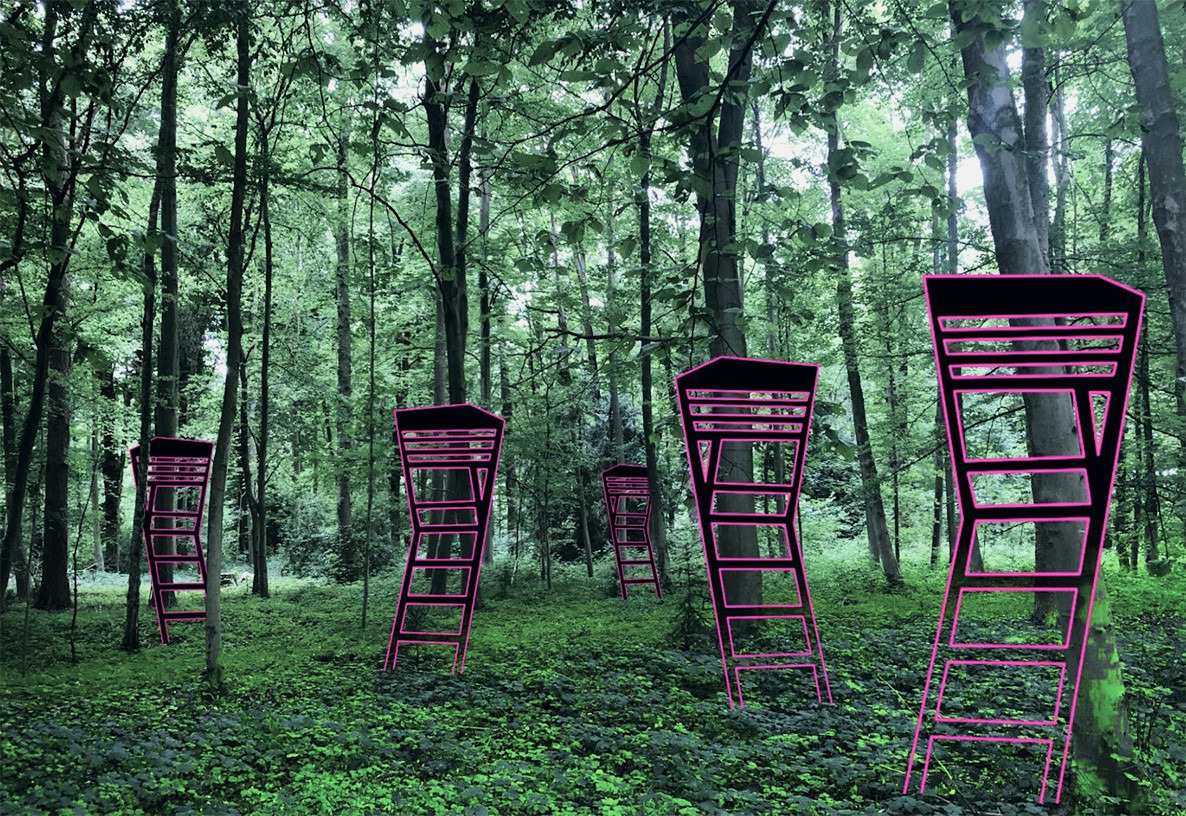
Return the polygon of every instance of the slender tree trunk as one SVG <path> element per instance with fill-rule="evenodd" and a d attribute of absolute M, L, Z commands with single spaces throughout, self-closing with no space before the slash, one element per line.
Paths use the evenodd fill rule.
<path fill-rule="evenodd" d="M 839 181 L 833 172 L 829 172 L 829 183 L 833 231 L 834 263 L 837 269 L 837 297 L 838 319 L 853 415 L 854 432 L 861 478 L 869 551 L 874 560 L 879 560 L 888 583 L 894 586 L 902 583 L 899 567 L 890 541 L 880 484 L 869 435 L 864 394 L 859 368 L 852 284 L 848 261 L 848 239 Z M 833 168 L 839 149 L 839 123 L 837 115 L 833 111 L 828 130 L 828 165 Z M 842 24 L 841 8 L 838 2 L 833 10 L 833 28 L 829 41 L 834 66 L 838 69 L 840 28 Z"/>
<path fill-rule="evenodd" d="M 272 305 L 272 288 L 274 268 L 272 227 L 270 216 L 270 149 L 266 132 L 261 140 L 263 176 L 259 185 L 260 213 L 264 235 L 264 266 L 265 286 L 260 378 L 260 413 L 257 458 L 256 515 L 254 522 L 256 532 L 254 556 L 252 567 L 252 592 L 263 598 L 270 597 L 268 569 L 268 525 L 266 493 L 270 406 L 270 360 Z"/>
<path fill-rule="evenodd" d="M 151 456 L 152 422 L 153 415 L 152 402 L 153 340 L 156 300 L 157 273 L 153 252 L 148 250 L 143 258 L 143 272 L 148 285 L 143 287 L 143 308 L 141 332 L 141 360 L 139 402 L 139 447 L 142 455 L 135 478 L 136 486 L 133 510 L 132 536 L 129 546 L 129 575 L 126 596 L 125 617 L 121 648 L 132 653 L 140 648 L 139 625 L 141 577 L 141 554 L 145 546 L 143 539 L 144 524 L 146 519 L 148 462 Z M 156 234 L 161 194 L 161 180 L 157 178 L 149 207 L 148 236 Z"/>
<path fill-rule="evenodd" d="M 1054 91 L 1051 105 L 1052 135 L 1057 149 L 1052 149 L 1050 164 L 1054 173 L 1056 185 L 1054 212 L 1050 229 L 1050 249 L 1049 260 L 1051 272 L 1055 274 L 1067 274 L 1067 202 L 1072 170 L 1070 154 L 1066 147 L 1067 132 L 1060 66 L 1056 56 L 1053 74 Z"/>
<path fill-rule="evenodd" d="M 1113 193 L 1113 180 L 1115 156 L 1114 140 L 1110 136 L 1105 139 L 1103 163 L 1104 167 L 1104 187 L 1102 197 L 1099 228 L 1099 240 L 1101 245 L 1107 242 L 1110 232 L 1110 218 Z"/>
<path fill-rule="evenodd" d="M 1127 2 L 1122 8 L 1130 70 L 1133 75 L 1137 99 L 1142 109 L 1142 141 L 1144 158 L 1148 162 L 1150 195 L 1153 215 L 1162 250 L 1162 264 L 1167 286 L 1176 360 L 1173 386 L 1179 422 L 1177 432 L 1180 441 L 1179 468 L 1186 471 L 1186 172 L 1183 165 L 1183 139 L 1179 117 L 1174 103 L 1167 59 L 1155 2 Z"/>
<path fill-rule="evenodd" d="M 16 406 L 11 355 L 7 346 L 0 346 L 0 428 L 2 435 L 4 474 L 4 495 L 8 496 L 12 494 L 16 468 L 17 455 L 15 417 Z M 7 582 L 0 587 L 0 597 L 7 593 Z M 6 515 L 3 523 L 7 526 L 9 522 Z"/>
<path fill-rule="evenodd" d="M 1145 563 L 1158 560 L 1158 522 L 1160 513 L 1156 479 L 1156 468 L 1154 458 L 1153 427 L 1150 394 L 1149 347 L 1148 334 L 1143 334 L 1139 344 L 1137 365 L 1138 407 L 1137 426 L 1142 437 L 1141 483 L 1142 505 L 1144 509 L 1143 529 L 1145 545 Z"/>
<path fill-rule="evenodd" d="M 93 418 L 91 433 L 91 457 L 92 463 L 89 490 L 89 506 L 91 514 L 92 540 L 92 562 L 97 572 L 105 572 L 101 517 L 99 511 L 100 494 L 99 485 L 99 463 L 101 459 L 101 453 L 99 443 L 98 416 Z"/>
<path fill-rule="evenodd" d="M 180 9 L 177 0 L 169 0 L 167 7 L 168 23 L 162 66 L 161 115 L 158 138 L 156 172 L 161 191 L 160 221 L 164 239 L 160 249 L 161 305 L 160 339 L 157 363 L 158 369 L 155 426 L 156 436 L 178 437 L 179 383 L 178 281 L 178 239 L 176 160 L 177 107 L 179 60 Z M 158 494 L 157 507 L 164 511 L 174 510 L 176 494 L 173 489 L 161 489 Z M 173 564 L 164 563 L 157 568 L 161 579 L 165 583 L 173 581 Z M 175 553 L 175 541 L 165 536 L 161 552 L 167 554 Z M 175 593 L 164 593 L 165 606 L 175 606 Z"/>
<path fill-rule="evenodd" d="M 120 571 L 119 538 L 121 522 L 120 507 L 126 455 L 115 439 L 115 415 L 118 409 L 113 365 L 105 362 L 103 368 L 98 374 L 100 380 L 99 389 L 103 420 L 102 441 L 102 461 L 101 466 L 103 481 L 102 519 L 105 554 L 105 562 L 114 571 Z"/>
<path fill-rule="evenodd" d="M 661 583 L 668 581 L 669 563 L 663 481 L 659 461 L 657 432 L 654 419 L 653 355 L 648 353 L 642 356 L 641 365 L 642 409 L 643 431 L 651 511 L 649 529 L 657 573 Z M 651 270 L 649 196 L 645 192 L 647 180 L 644 179 L 644 195 L 648 205 L 640 209 L 640 262 L 643 284 L 640 331 L 643 337 L 650 336 L 651 328 L 650 274 Z"/>
<path fill-rule="evenodd" d="M 577 488 L 578 492 L 579 518 L 579 532 L 582 542 L 586 565 L 587 577 L 592 578 L 594 574 L 592 544 L 589 526 L 588 488 L 589 475 L 586 467 L 582 466 L 578 470 Z M 575 441 L 578 446 L 580 445 L 580 436 L 578 431 Z"/>
<path fill-rule="evenodd" d="M 660 472 L 654 415 L 653 351 L 644 351 L 640 356 L 643 432 L 648 480 L 648 489 L 651 505 L 649 530 L 657 574 L 661 584 L 668 582 L 668 567 L 669 563 L 663 495 L 663 480 Z M 639 227 L 640 313 L 640 336 L 649 337 L 652 332 L 652 299 L 651 295 L 652 257 L 651 236 L 650 173 L 649 166 L 641 178 L 637 200 Z M 640 152 L 647 157 L 650 153 L 651 132 L 649 123 L 640 132 Z M 665 64 L 656 98 L 656 109 L 662 97 L 666 68 Z"/>
<path fill-rule="evenodd" d="M 17 591 L 17 597 L 31 602 L 33 585 L 31 564 L 39 556 L 42 549 L 43 531 L 42 521 L 44 474 L 44 463 L 39 461 L 31 469 L 29 477 L 29 527 L 30 532 L 27 552 L 23 542 L 18 542 L 14 552 L 14 575 Z"/>
<path fill-rule="evenodd" d="M 337 161 L 338 177 L 335 240 L 337 255 L 335 286 L 337 324 L 337 403 L 335 412 L 338 466 L 337 470 L 338 578 L 339 582 L 351 582 L 359 577 L 352 522 L 351 469 L 353 444 L 351 427 L 352 389 L 352 345 L 350 289 L 350 223 L 347 205 L 347 162 L 349 139 L 347 131 L 339 135 Z"/>
<path fill-rule="evenodd" d="M 1034 227 L 1040 250 L 1050 263 L 1049 187 L 1047 172 L 1049 153 L 1046 125 L 1048 110 L 1047 80 L 1045 74 L 1045 52 L 1042 47 L 1022 46 L 1021 76 L 1024 96 L 1024 133 L 1025 167 L 1032 211 L 1035 215 Z M 1023 25 L 1032 31 L 1039 31 L 1044 25 L 1047 0 L 1023 0 Z"/>
<path fill-rule="evenodd" d="M 489 177 L 483 172 L 479 184 L 479 233 L 483 250 L 478 272 L 479 300 L 479 390 L 482 408 L 490 409 L 492 402 L 491 319 L 493 303 L 488 272 L 488 259 L 486 250 L 487 236 L 490 228 L 491 186 Z"/>
<path fill-rule="evenodd" d="M 946 252 L 946 273 L 954 275 L 959 272 L 959 247 L 958 214 L 960 203 L 958 184 L 957 118 L 953 110 L 947 132 L 948 155 L 947 160 L 947 188 L 948 206 L 946 224 L 947 231 Z M 944 484 L 946 531 L 948 545 L 947 564 L 952 561 L 957 534 L 956 501 L 947 429 L 942 416 L 942 405 L 940 401 L 936 407 L 942 453 L 942 469 Z M 978 544 L 974 541 L 971 562 L 973 569 L 982 569 Z"/>
<path fill-rule="evenodd" d="M 239 520 L 239 548 L 241 553 L 245 554 L 247 563 L 255 564 L 259 541 L 259 534 L 257 498 L 254 493 L 251 463 L 253 446 L 250 432 L 249 419 L 250 409 L 248 395 L 247 360 L 245 356 L 240 366 L 239 424 L 239 494 L 241 498 Z"/>
<path fill-rule="evenodd" d="M 241 302 L 244 261 L 244 211 L 247 183 L 247 148 L 250 75 L 249 6 L 245 0 L 235 7 L 238 93 L 228 251 L 226 298 L 227 324 L 226 364 L 227 371 L 211 475 L 207 551 L 206 616 L 206 665 L 203 680 L 219 691 L 223 687 L 221 604 L 221 586 L 223 511 L 229 454 L 236 409 L 242 338 Z"/>
<path fill-rule="evenodd" d="M 479 304 L 479 388 L 481 406 L 489 411 L 492 406 L 491 314 L 493 307 L 488 271 L 487 235 L 490 228 L 491 187 L 489 178 L 484 172 L 479 181 L 479 233 L 482 250 L 482 259 L 478 270 Z M 496 520 L 492 509 L 483 556 L 483 564 L 492 564 L 494 560 L 494 535 Z"/>
<path fill-rule="evenodd" d="M 500 466 L 504 479 L 505 487 L 504 493 L 506 506 L 506 528 L 509 534 L 513 529 L 513 546 L 517 564 L 519 548 L 519 525 L 520 501 L 516 467 L 514 459 L 503 454 Z M 506 422 L 503 445 L 505 451 L 509 446 L 509 436 L 514 426 L 512 421 L 513 405 L 508 377 L 504 358 L 500 351 L 499 360 L 500 414 Z"/>

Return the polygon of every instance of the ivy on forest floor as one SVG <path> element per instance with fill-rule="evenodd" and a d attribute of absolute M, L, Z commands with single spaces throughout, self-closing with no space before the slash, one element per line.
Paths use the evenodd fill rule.
<path fill-rule="evenodd" d="M 200 636 L 169 648 L 146 649 L 157 663 L 113 653 L 84 664 L 46 696 L 36 685 L 15 683 L 0 700 L 0 728 L 4 749 L 2 813 L 241 814 L 771 814 L 1014 814 L 1059 812 L 1035 805 L 1038 766 L 971 757 L 968 776 L 978 772 L 977 787 L 958 788 L 935 775 L 933 795 L 901 796 L 901 785 L 933 631 L 933 614 L 888 616 L 874 628 L 863 614 L 833 614 L 820 620 L 835 706 L 804 699 L 804 686 L 770 671 L 747 691 L 747 708 L 727 711 L 718 655 L 610 639 L 616 621 L 634 631 L 642 620 L 669 620 L 675 605 L 625 608 L 615 599 L 556 607 L 561 635 L 547 643 L 537 604 L 492 603 L 482 646 L 472 649 L 464 676 L 440 675 L 407 664 L 392 672 L 379 671 L 383 652 L 343 614 L 333 612 L 346 590 L 313 587 L 296 603 L 246 601 L 250 616 L 230 612 L 230 642 L 251 646 L 251 659 L 231 672 L 231 693 L 213 700 L 177 674 L 180 665 L 200 666 Z M 1183 622 L 1169 613 L 1125 619 L 1118 632 L 1138 748 L 1150 775 L 1151 813 L 1179 813 L 1186 805 L 1186 685 L 1177 636 Z M 139 662 L 144 674 L 110 670 L 125 660 Z M 1062 812 L 1090 813 L 1087 803 L 1069 803 Z M 293 635 L 290 641 L 276 635 L 276 625 Z"/>

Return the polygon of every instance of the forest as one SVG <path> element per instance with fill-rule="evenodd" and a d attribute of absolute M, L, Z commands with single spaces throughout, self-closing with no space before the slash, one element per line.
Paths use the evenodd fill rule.
<path fill-rule="evenodd" d="M 1186 5 L 1176 0 L 7 0 L 0 4 L 0 412 L 5 500 L 0 545 L 0 814 L 1160 814 L 1186 813 Z M 504 420 L 473 536 L 460 667 L 415 642 L 390 661 L 418 553 L 421 499 L 455 511 L 466 487 L 416 468 L 400 452 L 407 409 L 469 404 Z M 759 487 L 713 498 L 679 378 L 721 356 L 808 364 L 801 444 L 727 442 L 721 481 Z M 993 336 L 1013 386 L 948 395 L 934 311 L 941 282 L 1010 283 L 1009 315 Z M 641 466 L 652 581 L 624 580 L 601 474 L 619 463 Z M 1095 392 L 1024 387 L 1024 354 L 1100 355 L 1114 339 L 1119 386 L 1099 407 Z M 785 629 L 722 617 L 727 606 L 799 609 L 815 684 L 800 671 L 734 672 L 735 635 L 760 653 L 788 653 Z M 211 451 L 198 494 L 166 489 L 164 522 L 147 512 L 153 438 L 204 440 Z M 1118 325 L 1032 294 L 1104 279 L 1144 303 Z M 972 520 L 984 502 L 1087 508 L 989 526 Z M 1037 471 L 968 473 L 964 450 L 983 461 L 1029 456 Z M 1014 721 L 1047 728 L 1040 738 L 949 735 Z M 915 747 L 924 724 L 944 735 L 920 780 Z M 974 659 L 935 664 L 957 635 L 977 634 Z M 793 566 L 719 569 L 790 550 Z M 971 604 L 973 572 L 1008 590 Z M 183 535 L 182 515 L 198 516 L 203 562 Z M 1014 671 L 1021 648 L 1064 649 Z M 737 518 L 782 513 L 781 526 L 747 527 Z M 428 546 L 437 559 L 465 537 L 455 531 Z M 1057 469 L 1070 446 L 1097 465 Z M 428 570 L 431 593 L 449 592 L 445 569 Z M 1068 326 L 1098 340 L 1050 340 Z"/>

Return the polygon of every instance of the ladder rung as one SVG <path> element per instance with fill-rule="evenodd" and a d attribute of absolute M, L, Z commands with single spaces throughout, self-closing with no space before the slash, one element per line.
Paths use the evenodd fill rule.
<path fill-rule="evenodd" d="M 175 582 L 171 583 L 161 583 L 156 585 L 155 590 L 159 592 L 194 591 L 203 590 L 206 588 L 204 583 L 200 582 Z"/>
<path fill-rule="evenodd" d="M 160 618 L 167 621 L 172 620 L 197 620 L 204 619 L 206 615 L 205 610 L 170 610 L 159 614 Z"/>
<path fill-rule="evenodd" d="M 966 520 L 985 521 L 995 520 L 1004 521 L 1015 521 L 1020 516 L 1027 521 L 1044 521 L 1048 522 L 1069 521 L 1079 521 L 1093 506 L 1089 503 L 1080 503 L 1072 505 L 1066 504 L 1055 505 L 1037 504 L 1015 505 L 978 505 L 967 513 Z"/>
<path fill-rule="evenodd" d="M 414 642 L 447 643 L 453 646 L 455 641 L 459 642 L 462 636 L 457 634 L 426 633 L 420 632 L 407 632 L 402 630 L 397 633 L 399 642 Z"/>
<path fill-rule="evenodd" d="M 203 559 L 195 554 L 154 554 L 151 557 L 154 562 L 161 563 L 201 563 Z"/>
<path fill-rule="evenodd" d="M 438 524 L 420 523 L 416 525 L 416 532 L 439 534 L 476 534 L 478 530 L 477 524 Z"/>
<path fill-rule="evenodd" d="M 619 562 L 621 566 L 652 566 L 653 562 L 649 560 L 634 560 L 628 561 L 624 560 Z"/>
<path fill-rule="evenodd" d="M 718 557 L 714 565 L 715 569 L 776 570 L 797 570 L 801 569 L 797 559 L 787 558 L 764 558 L 760 557 L 740 558 L 722 558 Z"/>
<path fill-rule="evenodd" d="M 787 610 L 804 609 L 805 605 L 801 603 L 786 604 L 739 605 L 730 605 L 726 606 L 725 618 L 742 617 L 746 618 L 763 617 L 776 617 Z"/>
<path fill-rule="evenodd" d="M 626 578 L 621 582 L 624 584 L 652 584 L 656 583 L 655 578 Z"/>
<path fill-rule="evenodd" d="M 475 562 L 479 560 L 479 556 L 475 555 L 468 558 L 444 559 L 422 558 L 417 558 L 413 560 L 411 566 L 414 568 L 453 568 L 472 567 Z"/>

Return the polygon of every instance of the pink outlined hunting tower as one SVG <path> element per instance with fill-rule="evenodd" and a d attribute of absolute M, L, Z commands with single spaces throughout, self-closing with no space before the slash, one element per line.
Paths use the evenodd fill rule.
<path fill-rule="evenodd" d="M 797 506 L 818 373 L 815 365 L 720 356 L 675 378 L 717 629 L 729 706 L 744 706 L 741 672 L 758 669 L 811 669 L 818 701 L 832 698 L 796 530 Z M 728 463 L 734 451 L 744 445 L 759 447 L 781 458 L 788 471 L 783 484 L 737 481 Z M 772 553 L 767 557 L 724 557 L 718 551 L 718 535 L 731 525 L 759 528 L 772 537 Z M 792 578 L 795 598 L 782 597 L 757 605 L 748 605 L 729 595 L 749 572 Z M 774 648 L 758 634 L 766 624 L 776 634 Z M 753 511 L 762 502 L 767 512 Z"/>
<path fill-rule="evenodd" d="M 430 644 L 453 648 L 452 672 L 463 671 L 466 650 L 490 516 L 493 493 L 505 423 L 502 418 L 469 404 L 395 410 L 394 415 L 412 530 L 412 537 L 384 667 L 395 668 L 401 644 Z M 426 474 L 441 470 L 447 497 L 420 495 L 429 491 Z"/>
<path fill-rule="evenodd" d="M 169 621 L 196 621 L 205 619 L 205 609 L 166 609 L 164 595 L 171 592 L 198 591 L 205 593 L 206 567 L 200 532 L 213 453 L 214 443 L 200 440 L 154 437 L 150 442 L 146 489 L 146 516 L 143 527 L 143 536 L 161 642 L 170 643 Z M 163 563 L 177 566 L 196 565 L 199 581 L 162 582 L 159 570 Z M 156 506 L 164 491 L 170 491 L 187 509 L 162 510 Z M 129 450 L 134 479 L 138 483 L 142 450 L 138 444 Z M 173 554 L 158 552 L 157 545 L 171 539 L 175 545 Z"/>
<path fill-rule="evenodd" d="M 653 584 L 656 597 L 662 597 L 651 543 L 649 525 L 652 507 L 646 466 L 618 464 L 602 472 L 602 484 L 607 510 L 611 539 L 614 550 L 618 581 L 623 600 L 628 600 L 628 584 Z M 649 576 L 630 575 L 627 568 L 647 568 Z"/>
<path fill-rule="evenodd" d="M 1039 803 L 1053 781 L 1055 803 L 1061 796 L 1083 658 L 1121 439 L 1144 295 L 1102 276 L 966 276 L 924 276 L 941 397 L 946 419 L 961 520 L 904 785 L 924 790 L 936 743 L 951 751 L 992 742 L 1043 759 Z M 1020 405 L 1024 397 L 1064 406 L 1066 421 L 1078 430 L 1077 449 L 1057 455 L 1030 455 Z M 978 631 L 977 613 L 1020 600 L 1022 610 L 1044 601 L 1060 612 L 1057 628 L 1039 634 L 1018 624 L 1008 639 Z M 1062 572 L 1037 562 L 1032 544 L 1043 525 L 1080 543 L 1076 567 Z M 1030 532 L 1029 562 L 1009 564 L 1008 550 L 995 544 L 1017 530 Z M 1061 479 L 1064 490 L 1056 499 L 1043 498 L 1046 483 Z M 1038 679 L 1049 696 L 1038 697 L 1018 681 Z M 980 566 L 973 551 L 993 541 Z M 1064 486 L 1069 484 L 1080 500 L 1068 503 Z M 1016 417 L 1011 435 L 1001 433 L 1010 416 Z M 1012 411 L 1000 409 L 1012 399 Z"/>

